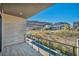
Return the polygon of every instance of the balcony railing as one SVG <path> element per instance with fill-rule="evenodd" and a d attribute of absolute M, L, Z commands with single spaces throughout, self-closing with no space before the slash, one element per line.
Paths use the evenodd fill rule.
<path fill-rule="evenodd" d="M 44 37 L 40 37 L 33 35 L 32 34 L 28 35 L 25 34 L 25 38 L 29 38 L 26 40 L 29 41 L 28 39 L 32 40 L 28 43 L 31 43 L 31 46 L 34 48 L 33 46 L 37 46 L 38 47 L 37 51 L 41 53 L 42 53 L 44 52 L 40 52 L 40 48 L 46 51 L 47 51 L 48 55 L 50 56 L 51 55 L 60 56 L 64 55 L 65 56 L 76 56 L 77 54 L 77 50 L 79 47 L 74 46 L 62 43 L 55 41 L 51 41 L 49 38 L 45 39 Z M 43 55 L 44 55 L 44 54 L 43 53 Z"/>

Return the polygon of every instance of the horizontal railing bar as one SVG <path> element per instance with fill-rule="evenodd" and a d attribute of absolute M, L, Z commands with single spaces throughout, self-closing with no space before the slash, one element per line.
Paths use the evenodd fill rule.
<path fill-rule="evenodd" d="M 79 47 L 74 46 L 66 44 L 60 42 L 49 40 L 45 39 L 41 39 L 41 40 L 45 40 L 50 41 L 56 43 L 57 43 L 68 46 L 76 48 L 79 48 Z M 32 35 L 33 36 L 35 37 L 36 36 Z M 37 38 L 38 37 L 36 37 L 36 38 Z"/>

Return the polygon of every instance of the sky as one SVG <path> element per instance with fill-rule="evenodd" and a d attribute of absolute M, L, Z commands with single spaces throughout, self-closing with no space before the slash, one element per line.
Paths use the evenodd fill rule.
<path fill-rule="evenodd" d="M 33 17 L 28 18 L 28 20 L 35 21 L 48 22 L 54 23 L 57 22 L 67 22 L 72 25 L 74 21 L 79 21 L 79 3 L 58 3 L 53 5 L 52 5 L 40 12 L 35 15 L 31 16 Z"/>

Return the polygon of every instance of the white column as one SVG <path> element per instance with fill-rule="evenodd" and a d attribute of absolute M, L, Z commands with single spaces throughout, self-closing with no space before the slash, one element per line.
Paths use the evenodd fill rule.
<path fill-rule="evenodd" d="M 79 47 L 79 37 L 77 40 L 77 47 Z M 79 56 L 79 48 L 77 48 L 77 56 Z"/>

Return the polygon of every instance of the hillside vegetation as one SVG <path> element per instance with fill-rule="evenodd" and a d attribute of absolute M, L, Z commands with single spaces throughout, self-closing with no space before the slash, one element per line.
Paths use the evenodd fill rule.
<path fill-rule="evenodd" d="M 60 43 L 55 43 L 55 42 L 51 43 L 51 48 L 60 50 L 61 52 L 63 52 L 63 53 L 73 54 L 73 47 L 72 46 L 75 46 L 76 47 L 76 44 L 77 42 L 76 42 L 79 35 L 79 32 L 78 31 L 72 31 L 72 30 L 55 30 L 55 31 L 52 31 L 52 30 L 30 30 L 30 31 L 26 31 L 29 32 L 32 35 L 35 36 L 37 38 L 45 39 L 45 40 L 41 40 L 39 41 L 42 44 L 46 46 L 48 46 L 48 42 L 46 40 L 50 40 L 50 41 L 56 41 L 56 42 L 60 42 Z M 63 43 L 63 44 L 60 44 L 60 43 Z M 63 45 L 63 44 L 66 44 L 66 45 Z M 71 46 L 68 46 L 68 45 L 71 45 Z M 75 51 L 76 51 L 76 48 L 75 48 Z M 76 52 L 75 53 L 76 53 Z"/>

